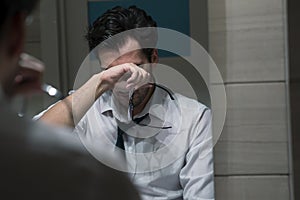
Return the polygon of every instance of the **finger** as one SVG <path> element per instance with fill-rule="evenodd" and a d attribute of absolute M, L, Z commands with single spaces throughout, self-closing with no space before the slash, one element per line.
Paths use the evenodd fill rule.
<path fill-rule="evenodd" d="M 134 83 L 136 79 L 137 79 L 140 74 L 140 73 L 139 69 L 136 65 L 132 64 L 128 67 L 130 67 L 130 70 L 132 74 L 131 75 L 129 79 L 127 79 L 127 83 Z"/>
<path fill-rule="evenodd" d="M 126 81 L 132 76 L 132 72 L 130 71 L 128 71 L 122 75 L 118 80 L 118 82 Z"/>
<path fill-rule="evenodd" d="M 33 81 L 39 82 L 37 81 L 41 82 L 42 78 L 41 72 L 36 71 L 31 69 L 24 68 L 20 68 L 19 72 L 15 78 L 15 83 L 20 84 L 18 83 L 27 82 L 35 82 Z"/>
<path fill-rule="evenodd" d="M 147 73 L 143 73 L 140 77 L 140 80 L 138 81 L 134 88 L 135 90 L 139 89 L 139 88 L 144 86 L 144 85 L 148 84 L 149 80 L 149 75 L 150 77 L 149 73 L 145 72 Z"/>
<path fill-rule="evenodd" d="M 23 52 L 20 56 L 19 64 L 21 67 L 31 69 L 36 71 L 43 72 L 45 68 L 44 63 L 39 60 L 36 58 L 28 54 L 24 53 Z"/>
<path fill-rule="evenodd" d="M 140 78 L 138 78 L 133 82 L 129 84 L 128 84 L 127 88 L 133 89 L 135 90 L 139 89 L 139 88 L 144 86 L 145 85 L 149 82 L 148 79 L 149 78 L 145 78 L 148 76 L 142 75 L 140 76 L 138 77 Z"/>

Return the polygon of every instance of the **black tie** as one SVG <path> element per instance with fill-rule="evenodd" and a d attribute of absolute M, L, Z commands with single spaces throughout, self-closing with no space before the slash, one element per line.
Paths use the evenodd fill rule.
<path fill-rule="evenodd" d="M 119 126 L 118 128 L 118 133 L 117 137 L 116 146 L 123 150 L 125 150 L 124 143 L 123 134 L 125 133 Z M 135 118 L 133 121 L 137 124 L 138 124 L 145 119 L 145 118 L 149 116 L 149 113 L 147 113 L 147 114 L 139 118 Z"/>
<path fill-rule="evenodd" d="M 123 130 L 118 127 L 118 132 L 116 146 L 123 150 L 125 150 L 123 136 L 124 133 Z"/>

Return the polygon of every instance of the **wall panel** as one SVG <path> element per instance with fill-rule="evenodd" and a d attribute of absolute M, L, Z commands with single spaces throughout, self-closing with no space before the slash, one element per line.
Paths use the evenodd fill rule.
<path fill-rule="evenodd" d="M 289 190 L 289 185 L 288 176 L 233 176 L 229 177 L 215 177 L 216 187 L 216 199 L 219 200 L 286 200 L 290 199 Z"/>

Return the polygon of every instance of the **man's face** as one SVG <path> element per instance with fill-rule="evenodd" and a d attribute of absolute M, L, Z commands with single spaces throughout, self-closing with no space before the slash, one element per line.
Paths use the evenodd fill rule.
<path fill-rule="evenodd" d="M 103 50 L 99 52 L 99 57 L 101 61 L 101 67 L 105 70 L 121 64 L 132 63 L 142 68 L 147 72 L 151 73 L 151 65 L 141 49 L 139 44 L 136 40 L 129 38 L 125 44 L 117 51 L 111 50 Z M 125 74 L 118 82 L 115 86 L 113 90 L 114 94 L 119 97 L 118 98 L 123 105 L 128 105 L 129 96 L 130 90 L 126 89 L 126 81 L 130 76 L 130 74 Z M 143 87 L 134 92 L 133 98 L 133 102 L 134 106 L 138 106 L 142 103 L 149 91 L 149 88 Z"/>

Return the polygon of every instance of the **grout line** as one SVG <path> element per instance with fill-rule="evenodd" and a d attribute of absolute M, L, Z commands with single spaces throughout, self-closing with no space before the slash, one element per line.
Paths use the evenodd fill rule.
<path fill-rule="evenodd" d="M 280 173 L 276 174 L 277 173 L 273 174 L 215 174 L 215 177 L 271 177 L 286 176 L 288 177 L 290 174 L 288 173 Z"/>

